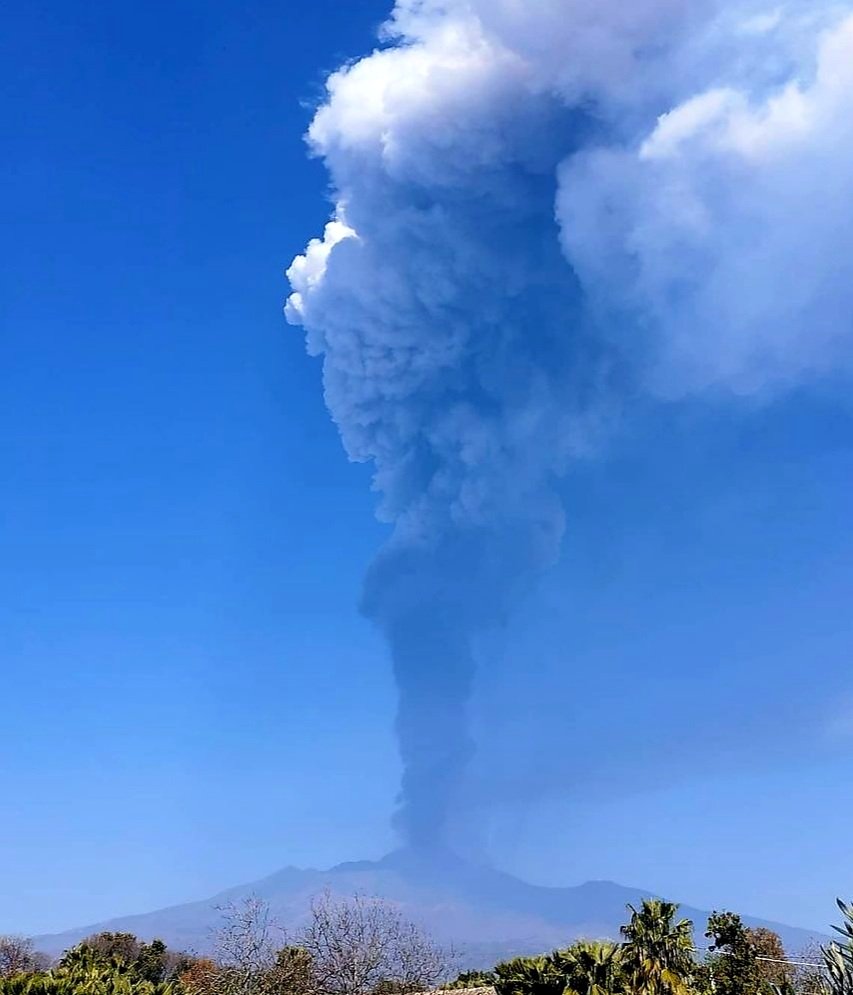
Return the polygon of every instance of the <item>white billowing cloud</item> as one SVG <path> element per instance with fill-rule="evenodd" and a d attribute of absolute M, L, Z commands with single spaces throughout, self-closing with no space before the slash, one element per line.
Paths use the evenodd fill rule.
<path fill-rule="evenodd" d="M 444 142 L 450 145 L 474 107 L 489 99 L 488 90 L 493 86 L 501 90 L 512 84 L 512 75 L 523 70 L 519 62 L 490 44 L 475 21 L 457 21 L 448 24 L 430 36 L 429 41 L 417 40 L 400 47 L 382 50 L 330 76 L 328 83 L 329 101 L 319 109 L 309 131 L 310 142 L 322 156 L 377 154 L 390 175 L 410 161 L 412 142 L 418 147 L 434 128 L 450 128 Z M 490 150 L 484 149 L 481 158 Z"/>
<path fill-rule="evenodd" d="M 355 231 L 339 219 L 334 219 L 326 225 L 323 239 L 313 239 L 309 242 L 304 255 L 296 257 L 285 273 L 293 291 L 286 302 L 285 313 L 288 320 L 294 324 L 300 324 L 306 318 L 306 305 L 312 294 L 323 280 L 329 256 L 335 245 L 347 238 L 357 237 Z"/>
<path fill-rule="evenodd" d="M 733 85 L 745 81 L 763 84 L 780 78 L 810 57 L 814 32 L 833 23 L 849 9 L 849 0 L 783 0 L 775 4 L 766 0 L 636 0 L 631 4 L 612 0 L 426 0 L 398 0 L 384 33 L 402 48 L 421 47 L 428 60 L 453 41 L 470 50 L 478 47 L 494 60 L 509 57 L 522 68 L 531 90 L 558 94 L 566 105 L 593 107 L 612 129 L 633 122 L 643 110 L 658 114 L 696 92 L 713 87 L 723 78 Z"/>
<path fill-rule="evenodd" d="M 524 64 L 531 85 L 537 89 L 560 93 L 567 103 L 578 103 L 586 100 L 632 104 L 648 100 L 653 91 L 659 94 L 673 83 L 671 77 L 663 84 L 675 49 L 690 30 L 711 22 L 723 5 L 716 0 L 639 0 L 633 3 L 602 2 L 598 0 L 539 0 L 532 4 L 523 0 L 398 0 L 391 26 L 406 41 L 421 40 L 430 45 L 452 26 L 485 39 L 494 50 L 509 51 Z"/>
<path fill-rule="evenodd" d="M 650 375 L 654 388 L 672 396 L 714 385 L 742 392 L 765 391 L 848 364 L 853 358 L 853 16 L 814 37 L 814 53 L 799 73 L 760 95 L 733 88 L 708 89 L 662 114 L 651 132 L 632 148 L 600 149 L 582 153 L 563 164 L 558 208 L 566 254 L 598 305 L 653 352 Z"/>
<path fill-rule="evenodd" d="M 488 37 L 477 19 L 466 14 L 451 18 L 336 73 L 328 80 L 329 101 L 319 109 L 308 135 L 313 149 L 326 160 L 345 212 L 347 231 L 359 234 L 341 241 L 335 228 L 295 260 L 289 272 L 294 293 L 288 304 L 288 318 L 305 326 L 311 351 L 322 353 L 327 400 L 351 458 L 375 462 L 385 516 L 418 535 L 439 519 L 446 524 L 481 524 L 525 503 L 534 519 L 544 504 L 533 497 L 550 468 L 583 440 L 572 405 L 555 397 L 547 368 L 528 359 L 510 343 L 525 335 L 527 323 L 544 304 L 534 298 L 546 289 L 549 308 L 562 309 L 560 299 L 574 294 L 570 270 L 560 253 L 553 211 L 556 166 L 574 136 L 559 134 L 564 108 L 532 89 L 530 67 L 513 52 Z M 487 413 L 469 400 L 472 392 L 490 401 Z M 517 384 L 509 396 L 503 388 L 510 371 Z M 553 517 L 553 503 L 548 499 L 545 517 Z M 532 444 L 552 437 L 550 448 Z"/>
<path fill-rule="evenodd" d="M 294 262 L 289 317 L 306 325 L 312 348 L 325 354 L 330 403 L 348 394 L 339 423 L 353 457 L 376 459 L 378 438 L 366 441 L 364 412 L 347 428 L 357 378 L 352 361 L 363 346 L 362 385 L 372 395 L 380 358 L 384 391 L 405 396 L 417 379 L 452 367 L 469 336 L 463 316 L 454 303 L 456 324 L 430 311 L 448 307 L 460 295 L 525 284 L 514 251 L 482 246 L 492 220 L 504 212 L 501 224 L 524 223 L 527 193 L 516 184 L 518 173 L 559 176 L 557 211 L 565 255 L 592 301 L 623 329 L 603 336 L 611 344 L 620 338 L 632 361 L 658 357 L 650 383 L 669 395 L 718 383 L 740 391 L 758 390 L 845 361 L 845 222 L 836 205 L 848 199 L 846 134 L 851 72 L 847 3 L 720 4 L 712 0 L 648 0 L 631 4 L 578 0 L 399 0 L 385 32 L 395 43 L 333 74 L 308 136 L 313 149 L 326 160 L 351 226 L 368 238 L 361 252 L 346 250 L 351 266 L 325 292 L 305 281 L 336 247 L 335 232 Z M 388 250 L 396 257 L 371 266 L 364 257 Z M 370 322 L 370 332 L 353 341 L 358 320 Z M 359 319 L 345 320 L 347 294 Z M 321 303 L 335 299 L 335 315 Z"/>
<path fill-rule="evenodd" d="M 288 319 L 304 326 L 310 351 L 323 357 L 326 398 L 351 458 L 374 462 L 383 515 L 413 541 L 467 527 L 526 529 L 554 547 L 563 527 L 549 481 L 592 442 L 619 398 L 608 385 L 614 371 L 671 396 L 715 385 L 742 392 L 765 390 L 846 363 L 849 350 L 851 98 L 851 0 L 720 1 L 716 0 L 536 0 L 398 0 L 386 30 L 386 46 L 333 74 L 309 132 L 310 147 L 326 163 L 338 203 L 336 220 L 291 264 Z"/>

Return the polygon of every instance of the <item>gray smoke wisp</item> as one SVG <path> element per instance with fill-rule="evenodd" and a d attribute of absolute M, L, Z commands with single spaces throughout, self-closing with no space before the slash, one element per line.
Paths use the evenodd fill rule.
<path fill-rule="evenodd" d="M 309 132 L 309 144 L 328 169 L 335 198 L 334 219 L 291 265 L 287 318 L 304 327 L 309 353 L 322 357 L 326 401 L 351 459 L 373 463 L 380 515 L 393 529 L 366 578 L 362 609 L 388 637 L 399 694 L 397 730 L 404 771 L 399 826 L 409 843 L 440 844 L 473 748 L 466 719 L 477 633 L 499 622 L 558 551 L 565 524 L 554 484 L 576 460 L 596 450 L 614 417 L 634 390 L 670 399 L 701 390 L 720 396 L 770 392 L 849 362 L 853 297 L 853 22 L 851 2 L 716 3 L 711 0 L 537 0 L 399 0 L 385 29 L 382 48 L 333 74 Z"/>

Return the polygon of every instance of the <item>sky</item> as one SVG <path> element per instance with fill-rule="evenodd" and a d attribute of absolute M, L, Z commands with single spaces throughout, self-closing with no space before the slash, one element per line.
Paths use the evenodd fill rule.
<path fill-rule="evenodd" d="M 333 159 L 348 122 L 330 118 L 312 160 L 303 138 L 333 70 L 372 51 L 387 2 L 314 3 L 10 4 L 2 47 L 6 129 L 0 352 L 0 620 L 3 699 L 0 760 L 0 931 L 37 933 L 195 898 L 291 864 L 316 866 L 380 855 L 397 844 L 391 821 L 402 772 L 393 725 L 397 697 L 382 633 L 359 611 L 364 575 L 392 528 L 376 519 L 370 466 L 348 461 L 324 402 L 321 363 L 281 312 L 291 290 L 283 273 L 334 212 L 334 188 L 351 182 L 349 159 Z M 609 878 L 654 889 L 703 908 L 723 906 L 800 925 L 825 926 L 836 897 L 853 891 L 846 846 L 852 823 L 853 686 L 849 674 L 853 577 L 853 405 L 843 363 L 816 363 L 793 325 L 767 379 L 787 389 L 755 389 L 755 356 L 699 338 L 700 372 L 655 305 L 672 297 L 661 262 L 670 246 L 651 206 L 655 184 L 618 150 L 591 150 L 565 166 L 563 247 L 595 296 L 606 296 L 601 273 L 618 272 L 626 310 L 648 296 L 663 359 L 600 440 L 572 455 L 553 488 L 566 520 L 558 555 L 477 638 L 478 666 L 469 702 L 475 751 L 465 785 L 478 845 L 498 865 L 543 884 Z M 633 285 L 616 247 L 576 235 L 598 228 L 591 209 L 605 196 L 625 222 L 647 233 L 646 283 Z M 800 239 L 777 241 L 782 262 L 830 240 L 814 219 L 812 188 L 787 207 L 805 206 Z M 353 184 L 353 211 L 370 215 L 378 189 L 391 217 L 413 188 Z M 733 383 L 738 403 L 720 403 L 691 387 L 710 374 Z M 688 326 L 709 303 L 696 292 L 673 309 Z M 764 181 L 785 199 L 789 174 L 781 169 Z M 327 357 L 334 330 L 316 304 L 320 331 Z M 725 246 L 702 244 L 703 258 L 725 262 Z M 729 161 L 713 159 L 715 183 L 725 186 Z M 659 159 L 665 170 L 667 132 L 655 131 Z M 340 426 L 342 406 L 326 380 L 327 397 Z M 676 245 L 698 254 L 691 229 Z M 342 275 L 335 304 L 352 300 Z M 726 219 L 746 210 L 729 197 Z M 519 257 L 537 248 L 520 238 Z"/>

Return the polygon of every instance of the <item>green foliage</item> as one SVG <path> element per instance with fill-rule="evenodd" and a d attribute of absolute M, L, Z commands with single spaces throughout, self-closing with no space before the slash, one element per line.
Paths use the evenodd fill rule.
<path fill-rule="evenodd" d="M 107 958 L 98 952 L 81 946 L 70 952 L 54 970 L 12 977 L 0 980 L 0 995 L 179 995 L 179 986 L 173 982 L 154 982 L 141 977 L 134 964 L 128 964 L 116 958 Z"/>
<path fill-rule="evenodd" d="M 162 940 L 156 939 L 149 944 L 142 944 L 136 958 L 135 965 L 137 972 L 141 978 L 155 983 L 166 980 L 170 967 L 168 950 Z"/>
<path fill-rule="evenodd" d="M 706 963 L 709 985 L 718 995 L 754 995 L 759 987 L 756 952 L 740 916 L 728 911 L 718 912 L 714 911 L 709 918 L 705 936 L 712 941 Z"/>
<path fill-rule="evenodd" d="M 498 995 L 562 995 L 566 987 L 566 980 L 552 956 L 520 957 L 498 964 L 495 969 L 495 987 Z"/>
<path fill-rule="evenodd" d="M 582 940 L 565 949 L 552 954 L 552 958 L 565 980 L 565 992 L 575 995 L 610 995 L 626 991 L 627 978 L 625 970 L 623 948 L 612 941 L 588 941 Z"/>
<path fill-rule="evenodd" d="M 492 976 L 492 983 L 499 995 L 612 995 L 626 991 L 621 946 L 610 941 L 579 941 L 569 947 L 540 957 L 520 957 L 498 965 Z"/>
<path fill-rule="evenodd" d="M 644 899 L 639 910 L 630 905 L 631 919 L 621 930 L 625 940 L 623 949 L 624 967 L 630 979 L 630 989 L 638 995 L 688 995 L 696 966 L 693 954 L 692 922 L 687 919 L 676 920 L 679 905 L 657 899 Z"/>
<path fill-rule="evenodd" d="M 750 929 L 744 925 L 740 916 L 731 912 L 715 912 L 709 917 L 706 935 L 712 942 L 703 973 L 704 981 L 703 988 L 714 991 L 716 995 L 774 995 L 781 991 L 789 991 L 792 985 L 793 973 L 791 967 L 784 963 L 785 953 L 778 935 L 764 928 Z"/>
<path fill-rule="evenodd" d="M 832 927 L 843 938 L 841 943 L 835 941 L 821 949 L 827 978 L 825 987 L 830 995 L 853 995 L 853 907 L 839 899 L 837 903 L 842 915 L 842 925 Z"/>
<path fill-rule="evenodd" d="M 155 939 L 149 943 L 141 941 L 133 934 L 124 932 L 101 932 L 88 937 L 77 947 L 67 952 L 59 963 L 61 967 L 70 966 L 84 957 L 106 965 L 115 964 L 131 970 L 139 979 L 157 983 L 175 979 L 193 961 L 189 955 L 170 952 L 162 940 Z"/>
<path fill-rule="evenodd" d="M 39 970 L 29 941 L 7 937 L 5 978 L 0 970 L 0 995 L 324 995 L 356 992 L 360 995 L 406 995 L 432 987 L 442 976 L 430 945 L 370 904 L 357 905 L 354 911 L 327 901 L 314 909 L 314 930 L 301 933 L 300 944 L 277 949 L 270 932 L 269 909 L 258 899 L 231 910 L 214 960 L 170 952 L 162 941 L 142 942 L 129 933 L 98 933 L 68 952 L 53 970 Z M 842 939 L 821 949 L 823 965 L 812 970 L 805 989 L 787 960 L 779 937 L 768 929 L 746 927 L 737 914 L 717 911 L 709 917 L 706 935 L 713 942 L 703 964 L 695 961 L 691 921 L 678 917 L 678 905 L 651 898 L 636 908 L 629 905 L 630 919 L 621 929 L 623 942 L 582 940 L 543 956 L 518 957 L 499 964 L 491 971 L 467 971 L 445 986 L 447 990 L 494 987 L 497 995 L 795 995 L 853 995 L 853 906 L 838 902 L 844 921 L 835 928 Z M 400 951 L 397 960 L 387 961 L 389 944 Z M 384 956 L 390 969 L 375 969 Z"/>
<path fill-rule="evenodd" d="M 546 956 L 516 958 L 496 966 L 494 985 L 498 995 L 688 995 L 696 966 L 693 956 L 692 923 L 687 919 L 676 920 L 678 905 L 654 899 L 643 901 L 639 911 L 630 906 L 631 920 L 621 929 L 626 941 L 622 945 L 607 941 L 581 941 Z"/>

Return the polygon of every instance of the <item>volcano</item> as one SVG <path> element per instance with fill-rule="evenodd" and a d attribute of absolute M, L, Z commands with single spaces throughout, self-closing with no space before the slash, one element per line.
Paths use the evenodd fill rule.
<path fill-rule="evenodd" d="M 398 850 L 379 860 L 342 863 L 327 870 L 285 868 L 255 882 L 231 888 L 205 899 L 142 914 L 130 915 L 36 938 L 38 948 L 55 955 L 96 931 L 129 931 L 144 939 L 162 938 L 170 947 L 203 953 L 210 950 L 213 933 L 221 919 L 217 908 L 253 894 L 268 902 L 275 918 L 286 928 L 297 928 L 306 919 L 312 899 L 325 890 L 339 899 L 360 895 L 381 898 L 398 906 L 405 916 L 423 926 L 438 942 L 454 944 L 465 967 L 486 967 L 510 956 L 542 952 L 565 945 L 577 938 L 619 938 L 619 926 L 626 921 L 626 906 L 657 895 L 655 890 L 624 886 L 610 881 L 593 881 L 566 887 L 535 885 L 490 867 L 462 859 L 449 852 Z M 827 938 L 813 931 L 744 915 L 746 925 L 767 927 L 779 934 L 788 952 L 797 953 L 813 941 Z M 681 914 L 693 920 L 698 938 L 703 933 L 709 912 L 682 905 Z"/>

